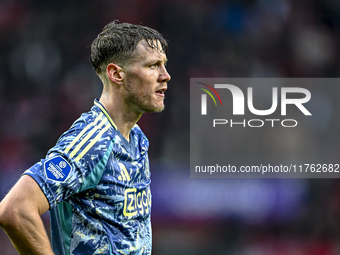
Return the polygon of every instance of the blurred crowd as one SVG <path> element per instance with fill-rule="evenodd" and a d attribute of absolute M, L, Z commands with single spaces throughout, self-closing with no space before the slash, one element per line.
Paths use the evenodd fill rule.
<path fill-rule="evenodd" d="M 81 113 L 89 110 L 95 98 L 100 96 L 102 86 L 89 61 L 89 47 L 92 41 L 106 24 L 115 19 L 125 22 L 146 25 L 159 30 L 169 42 L 168 70 L 172 77 L 166 96 L 166 110 L 161 114 L 144 114 L 139 123 L 150 141 L 150 156 L 153 178 L 153 202 L 154 254 L 199 255 L 203 254 L 254 255 L 331 255 L 340 254 L 340 187 L 338 179 L 324 180 L 252 180 L 193 180 L 189 178 L 189 93 L 190 77 L 338 77 L 340 73 L 340 2 L 335 0 L 126 0 L 67 0 L 52 1 L 30 0 L 0 0 L 0 200 L 24 171 L 45 155 L 61 135 Z M 309 143 L 331 152 L 332 159 L 336 159 L 340 151 L 338 147 L 329 149 L 323 139 L 339 139 L 336 116 L 332 116 L 332 132 L 316 137 Z M 0 254 L 7 255 L 15 254 L 8 238 L 0 229 Z M 336 88 L 335 95 L 340 95 L 340 89 Z M 44 217 L 45 223 L 49 225 L 48 217 Z M 302 142 L 297 135 L 296 144 Z"/>

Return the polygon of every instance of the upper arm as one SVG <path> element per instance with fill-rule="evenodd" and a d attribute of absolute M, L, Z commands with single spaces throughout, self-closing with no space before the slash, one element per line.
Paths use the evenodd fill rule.
<path fill-rule="evenodd" d="M 28 212 L 37 213 L 41 215 L 46 212 L 49 208 L 49 203 L 45 195 L 42 191 L 40 187 L 37 183 L 31 176 L 27 175 L 23 175 L 8 193 L 0 204 L 0 216 L 5 214 L 8 218 L 10 216 L 9 213 L 17 211 L 24 211 Z"/>

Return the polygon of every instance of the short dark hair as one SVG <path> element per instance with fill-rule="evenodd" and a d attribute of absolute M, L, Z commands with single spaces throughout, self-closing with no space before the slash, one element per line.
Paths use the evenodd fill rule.
<path fill-rule="evenodd" d="M 97 74 L 100 74 L 105 71 L 106 67 L 109 63 L 124 64 L 133 58 L 136 54 L 135 50 L 139 41 L 145 39 L 149 46 L 154 49 L 155 48 L 167 54 L 167 50 L 168 46 L 167 42 L 160 33 L 155 30 L 145 26 L 137 25 L 126 23 L 119 23 L 115 20 L 105 26 L 102 31 L 92 43 L 91 46 L 91 53 L 90 58 L 93 66 Z M 158 48 L 157 40 L 160 42 L 162 49 Z"/>

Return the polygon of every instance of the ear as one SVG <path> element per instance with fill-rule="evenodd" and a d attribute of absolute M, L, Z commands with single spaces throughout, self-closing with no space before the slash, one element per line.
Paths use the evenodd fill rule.
<path fill-rule="evenodd" d="M 123 72 L 124 72 L 122 68 L 115 64 L 111 63 L 107 66 L 106 70 L 108 78 L 113 82 L 120 85 L 123 83 Z"/>

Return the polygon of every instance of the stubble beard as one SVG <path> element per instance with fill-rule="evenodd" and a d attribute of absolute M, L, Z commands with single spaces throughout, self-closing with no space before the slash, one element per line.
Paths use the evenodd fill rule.
<path fill-rule="evenodd" d="M 164 102 L 161 107 L 160 105 L 159 107 L 152 105 L 151 98 L 150 99 L 148 95 L 140 95 L 136 89 L 135 89 L 131 86 L 129 86 L 129 92 L 125 99 L 126 103 L 132 107 L 134 108 L 132 109 L 141 113 L 155 113 L 153 112 L 159 113 L 163 111 L 165 107 Z"/>

